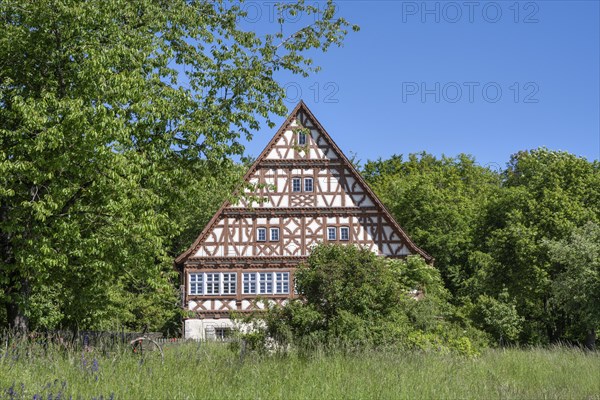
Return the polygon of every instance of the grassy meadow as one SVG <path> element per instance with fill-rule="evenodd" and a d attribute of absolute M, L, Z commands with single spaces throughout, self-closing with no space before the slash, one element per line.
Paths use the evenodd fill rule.
<path fill-rule="evenodd" d="M 39 346 L 4 348 L 0 351 L 0 399 L 209 399 L 470 399 L 600 399 L 600 353 L 588 353 L 568 348 L 488 350 L 473 358 L 448 354 L 369 351 L 350 355 L 338 353 L 314 353 L 310 355 L 268 356 L 248 353 L 242 358 L 225 344 L 215 343 L 166 344 L 164 364 L 154 354 L 143 360 L 126 348 L 115 350 L 60 351 L 56 349 L 44 349 Z"/>

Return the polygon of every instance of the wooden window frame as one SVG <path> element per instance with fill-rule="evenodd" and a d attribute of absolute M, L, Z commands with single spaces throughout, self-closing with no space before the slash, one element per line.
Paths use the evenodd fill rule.
<path fill-rule="evenodd" d="M 291 271 L 263 270 L 256 270 L 258 271 L 242 272 L 242 295 L 276 297 L 284 296 L 289 297 L 291 293 L 290 290 L 292 282 L 292 276 Z"/>
<path fill-rule="evenodd" d="M 291 189 L 292 193 L 301 193 L 302 191 L 302 179 L 299 177 L 294 177 L 292 178 L 292 182 Z M 298 188 L 298 190 L 295 189 Z M 297 182 L 297 187 L 296 185 Z"/>
<path fill-rule="evenodd" d="M 268 272 L 258 272 L 257 275 L 258 280 L 257 293 L 259 295 L 266 295 L 273 294 L 274 290 L 273 271 Z M 264 283 L 265 290 L 261 290 Z M 268 278 L 263 280 L 263 275 Z M 266 290 L 269 288 L 269 284 L 271 290 Z"/>
<path fill-rule="evenodd" d="M 279 227 L 270 227 L 269 232 L 269 241 L 272 242 L 276 242 L 280 241 L 280 231 Z M 276 239 L 273 238 L 273 233 L 276 232 Z"/>
<path fill-rule="evenodd" d="M 204 274 L 200 272 L 196 273 L 189 273 L 189 295 L 193 295 L 194 296 L 199 295 L 203 295 L 204 287 Z M 195 291 L 192 291 L 194 287 Z M 194 279 L 191 278 L 194 277 Z"/>
<path fill-rule="evenodd" d="M 274 289 L 273 294 L 282 295 L 290 295 L 290 273 L 287 271 L 277 271 L 273 273 L 274 275 Z M 280 284 L 282 291 L 278 290 Z M 281 279 L 279 279 L 278 275 L 281 275 Z M 286 291 L 282 290 L 287 287 Z"/>
<path fill-rule="evenodd" d="M 303 186 L 304 192 L 314 192 L 314 179 L 311 177 L 305 177 L 303 183 L 304 184 Z M 310 190 L 307 189 L 307 183 L 310 182 Z"/>
<path fill-rule="evenodd" d="M 254 295 L 258 294 L 258 277 L 256 272 L 243 272 L 242 275 L 242 294 L 245 295 Z M 255 290 L 246 292 L 246 283 L 248 283 L 249 288 L 252 284 Z M 246 275 L 247 276 L 252 276 L 254 277 L 253 281 L 252 279 L 245 280 Z"/>
<path fill-rule="evenodd" d="M 349 241 L 350 239 L 350 228 L 347 226 L 342 226 L 340 227 L 340 231 L 339 240 L 342 241 Z M 343 235 L 344 230 L 346 232 L 346 236 L 344 239 L 344 233 Z"/>
<path fill-rule="evenodd" d="M 298 132 L 297 135 L 297 144 L 301 146 L 306 145 L 307 143 L 307 136 L 306 134 L 302 132 Z"/>
<path fill-rule="evenodd" d="M 204 276 L 204 295 L 214 296 L 221 294 L 221 279 L 222 273 L 216 272 L 206 272 Z M 210 285 L 211 292 L 210 294 L 208 289 Z M 216 286 L 216 291 L 214 290 Z M 216 276 L 216 281 L 215 279 Z"/>
<path fill-rule="evenodd" d="M 337 239 L 337 227 L 332 226 L 328 226 L 327 229 L 327 237 L 328 241 L 336 241 Z M 333 239 L 331 236 L 330 232 L 333 232 Z"/>
<path fill-rule="evenodd" d="M 233 272 L 223 272 L 221 276 L 220 295 L 237 295 L 237 274 Z M 227 293 L 225 288 L 227 287 Z"/>
<path fill-rule="evenodd" d="M 267 240 L 267 228 L 265 227 L 257 227 L 256 230 L 256 242 L 266 242 Z M 261 232 L 265 233 L 264 234 L 264 238 L 262 240 L 261 237 Z"/>
<path fill-rule="evenodd" d="M 207 297 L 224 296 L 233 296 L 237 295 L 238 289 L 238 276 L 236 272 L 209 271 L 211 272 L 188 272 L 189 287 L 187 292 L 189 296 Z M 217 292 L 208 293 L 208 287 L 209 283 L 214 290 L 214 286 L 216 283 Z M 192 282 L 192 276 L 196 276 L 196 281 Z M 195 283 L 195 292 L 191 291 Z M 228 291 L 224 292 L 227 284 Z M 209 275 L 211 276 L 211 280 L 208 279 Z M 217 279 L 213 280 L 216 275 Z M 227 281 L 225 278 L 227 276 Z"/>

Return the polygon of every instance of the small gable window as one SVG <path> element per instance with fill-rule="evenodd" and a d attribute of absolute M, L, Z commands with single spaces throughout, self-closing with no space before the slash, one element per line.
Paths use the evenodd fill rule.
<path fill-rule="evenodd" d="M 313 190 L 313 178 L 304 178 L 304 191 L 307 192 L 312 192 Z"/>
<path fill-rule="evenodd" d="M 279 228 L 270 228 L 270 241 L 279 241 Z"/>
<path fill-rule="evenodd" d="M 292 181 L 292 191 L 295 192 L 301 192 L 301 179 L 299 178 L 293 178 Z"/>
<path fill-rule="evenodd" d="M 257 241 L 266 241 L 266 228 L 257 228 Z"/>
<path fill-rule="evenodd" d="M 305 145 L 306 143 L 306 134 L 301 132 L 299 132 L 298 135 L 298 141 L 297 139 L 298 145 Z"/>

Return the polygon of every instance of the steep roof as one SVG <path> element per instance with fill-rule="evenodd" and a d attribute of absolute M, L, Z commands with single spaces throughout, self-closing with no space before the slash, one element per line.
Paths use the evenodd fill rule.
<path fill-rule="evenodd" d="M 406 243 L 406 244 L 411 251 L 422 256 L 425 260 L 432 263 L 434 258 L 428 254 L 417 246 L 408 236 L 395 220 L 388 210 L 374 193 L 358 171 L 333 140 L 302 100 L 295 107 L 287 118 L 244 176 L 242 181 L 247 182 L 265 160 L 272 149 L 276 145 L 292 123 L 296 120 L 297 116 L 302 113 L 312 121 L 314 127 L 325 140 L 345 167 L 351 172 L 375 205 L 385 217 L 393 228 Z M 230 201 L 225 201 L 205 227 L 191 246 L 184 252 L 175 259 L 175 266 L 181 266 L 192 255 L 219 220 L 224 210 L 232 205 Z M 240 196 L 240 188 L 234 193 L 234 197 Z"/>

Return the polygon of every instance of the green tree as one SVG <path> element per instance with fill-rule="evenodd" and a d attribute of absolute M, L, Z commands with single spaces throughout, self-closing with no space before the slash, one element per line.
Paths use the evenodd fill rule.
<path fill-rule="evenodd" d="M 514 300 L 510 299 L 506 290 L 500 294 L 498 299 L 485 295 L 481 295 L 476 299 L 476 303 L 472 309 L 470 315 L 477 327 L 491 334 L 497 343 L 501 345 L 513 343 L 517 342 L 522 329 L 523 318 L 518 314 Z"/>
<path fill-rule="evenodd" d="M 273 307 L 266 317 L 267 325 L 266 334 L 284 343 L 291 342 L 303 347 L 314 344 L 340 345 L 353 347 L 376 346 L 392 344 L 408 348 L 443 348 L 464 351 L 471 351 L 471 343 L 464 333 L 463 327 L 453 322 L 454 315 L 452 307 L 447 301 L 449 297 L 438 271 L 418 256 L 411 256 L 404 260 L 379 257 L 367 249 L 354 246 L 334 245 L 320 245 L 313 249 L 306 264 L 299 267 L 295 273 L 295 283 L 302 300 L 292 300 L 284 308 Z"/>
<path fill-rule="evenodd" d="M 470 289 L 464 286 L 473 273 L 469 261 L 470 254 L 477 249 L 476 233 L 484 214 L 485 206 L 500 190 L 500 173 L 478 165 L 472 157 L 462 154 L 453 158 L 444 156 L 440 159 L 426 153 L 408 155 L 407 161 L 401 156 L 395 155 L 388 160 L 368 161 L 363 170 L 363 174 L 374 190 L 414 241 L 435 257 L 435 267 L 439 269 L 446 285 L 454 296 L 466 296 Z"/>
<path fill-rule="evenodd" d="M 152 292 L 167 303 L 174 302 L 172 254 L 181 247 L 182 233 L 203 217 L 187 218 L 185 208 L 197 198 L 201 205 L 211 198 L 205 177 L 216 176 L 231 167 L 227 157 L 244 152 L 239 138 L 250 138 L 262 117 L 272 127 L 271 114 L 285 115 L 284 90 L 276 79 L 275 71 L 288 71 L 305 76 L 318 69 L 306 55 L 313 49 L 324 50 L 342 43 L 349 23 L 335 15 L 332 1 L 320 7 L 299 1 L 279 5 L 280 15 L 299 13 L 311 16 L 311 23 L 297 30 L 282 20 L 273 34 L 262 35 L 240 28 L 244 14 L 241 4 L 219 1 L 98 0 L 94 1 L 50 0 L 30 2 L 3 0 L 0 4 L 0 248 L 0 302 L 5 308 L 8 325 L 21 330 L 43 327 L 95 327 L 124 317 L 122 307 L 129 302 L 132 286 L 139 293 Z"/>
<path fill-rule="evenodd" d="M 573 231 L 569 238 L 548 242 L 551 261 L 560 265 L 561 273 L 557 276 L 552 285 L 554 300 L 557 306 L 566 312 L 569 316 L 573 316 L 574 321 L 584 329 L 586 334 L 584 341 L 587 348 L 595 349 L 596 333 L 600 326 L 600 224 L 589 221 L 586 225 Z"/>
<path fill-rule="evenodd" d="M 521 341 L 535 343 L 564 339 L 569 322 L 551 300 L 553 282 L 562 271 L 562 266 L 551 261 L 546 241 L 567 239 L 575 229 L 589 221 L 597 221 L 600 216 L 600 164 L 568 153 L 541 148 L 517 153 L 512 157 L 505 174 L 502 192 L 488 204 L 485 220 L 480 231 L 480 251 L 471 258 L 475 271 L 473 287 L 495 298 L 505 289 L 515 301 L 518 313 L 525 318 Z"/>
<path fill-rule="evenodd" d="M 546 241 L 567 239 L 573 230 L 589 221 L 598 221 L 600 214 L 600 164 L 568 153 L 541 148 L 517 153 L 511 157 L 506 170 L 500 174 L 478 166 L 472 158 L 465 156 L 438 159 L 428 154 L 412 155 L 406 160 L 398 156 L 365 164 L 363 173 L 376 192 L 415 241 L 433 255 L 448 288 L 454 296 L 453 303 L 466 305 L 464 312 L 474 318 L 475 323 L 497 339 L 530 343 L 538 343 L 573 338 L 570 320 L 563 309 L 551 301 L 553 283 L 564 267 L 550 259 Z M 518 339 L 513 338 L 520 331 Z"/>

